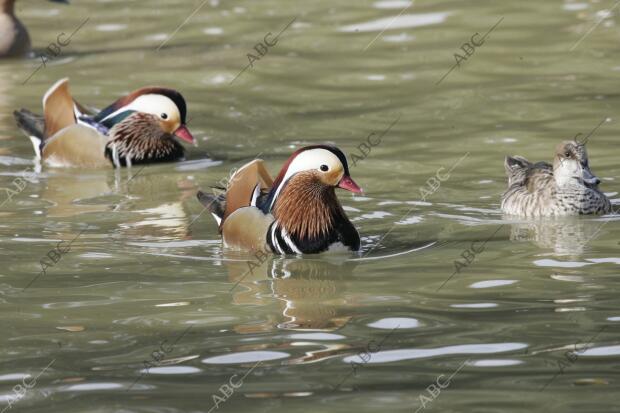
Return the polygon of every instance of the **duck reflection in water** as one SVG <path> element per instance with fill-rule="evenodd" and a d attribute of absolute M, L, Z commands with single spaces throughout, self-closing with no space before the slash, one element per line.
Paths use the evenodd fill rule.
<path fill-rule="evenodd" d="M 269 256 L 262 262 L 255 262 L 250 272 L 248 261 L 226 261 L 225 264 L 229 275 L 229 279 L 233 284 L 233 303 L 241 305 L 253 305 L 272 306 L 274 298 L 279 303 L 277 313 L 261 324 L 240 325 L 235 328 L 237 332 L 245 334 L 278 329 L 300 331 L 334 331 L 345 325 L 352 317 L 344 312 L 347 304 L 343 279 L 352 273 L 357 264 L 346 256 L 322 256 L 314 258 L 293 258 Z M 267 281 L 259 283 L 255 281 Z"/>
<path fill-rule="evenodd" d="M 550 218 L 543 220 L 520 222 L 512 224 L 510 240 L 515 241 L 530 241 L 540 248 L 553 250 L 553 255 L 562 256 L 575 256 L 582 255 L 596 238 L 601 235 L 601 227 L 605 221 L 601 221 L 590 217 L 566 217 L 562 218 Z"/>

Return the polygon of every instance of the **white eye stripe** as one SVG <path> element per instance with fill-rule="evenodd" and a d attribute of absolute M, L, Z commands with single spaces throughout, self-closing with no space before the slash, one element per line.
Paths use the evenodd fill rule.
<path fill-rule="evenodd" d="M 169 119 L 180 121 L 180 113 L 175 103 L 169 98 L 163 95 L 151 94 L 146 94 L 138 97 L 128 105 L 122 107 L 104 118 L 102 122 L 119 114 L 128 110 L 132 110 L 144 113 L 152 114 L 158 117 L 165 113 Z"/>

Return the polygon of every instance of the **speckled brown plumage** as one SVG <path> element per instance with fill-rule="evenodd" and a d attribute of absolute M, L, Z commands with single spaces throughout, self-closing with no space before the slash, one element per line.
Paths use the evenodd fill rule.
<path fill-rule="evenodd" d="M 598 188 L 599 180 L 590 171 L 586 147 L 578 142 L 568 141 L 557 145 L 553 165 L 545 162 L 532 163 L 520 156 L 507 157 L 505 165 L 508 178 L 508 188 L 502 196 L 501 206 L 503 211 L 509 214 L 533 217 L 546 216 L 562 216 L 596 214 L 603 214 L 611 212 L 611 202 Z"/>

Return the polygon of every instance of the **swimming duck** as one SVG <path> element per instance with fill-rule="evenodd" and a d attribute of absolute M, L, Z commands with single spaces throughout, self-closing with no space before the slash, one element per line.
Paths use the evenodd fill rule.
<path fill-rule="evenodd" d="M 113 167 L 182 160 L 184 156 L 184 148 L 174 138 L 194 144 L 195 140 L 186 126 L 186 102 L 180 93 L 174 90 L 157 87 L 148 87 L 139 89 L 120 99 L 96 114 L 74 101 L 69 91 L 69 79 L 62 79 L 52 86 L 43 97 L 44 116 L 39 116 L 25 109 L 13 112 L 19 127 L 31 138 L 37 157 L 51 166 L 92 167 Z"/>
<path fill-rule="evenodd" d="M 274 181 L 267 171 L 262 160 L 255 160 L 242 167 L 230 179 L 226 193 L 221 195 L 213 195 L 198 191 L 198 199 L 212 214 L 216 220 L 225 246 L 243 250 L 272 252 L 278 254 L 312 254 L 337 249 L 356 251 L 360 248 L 360 235 L 347 217 L 335 193 L 335 188 L 341 188 L 356 193 L 362 193 L 361 189 L 350 176 L 346 157 L 338 147 L 327 145 L 315 145 L 302 148 L 293 153 L 284 165 Z"/>
<path fill-rule="evenodd" d="M 598 188 L 600 181 L 590 170 L 585 144 L 574 141 L 565 141 L 556 146 L 553 165 L 543 162 L 539 162 L 534 164 L 519 156 L 505 157 L 505 167 L 508 177 L 508 188 L 502 196 L 501 207 L 505 213 L 530 217 L 582 215 L 587 214 L 605 214 L 611 212 L 611 202 Z"/>
<path fill-rule="evenodd" d="M 14 4 L 16 0 L 0 0 L 0 57 L 19 57 L 24 56 L 30 51 L 31 45 L 30 37 L 26 28 L 20 20 L 14 15 Z M 65 0 L 49 0 L 54 2 L 65 3 Z"/>

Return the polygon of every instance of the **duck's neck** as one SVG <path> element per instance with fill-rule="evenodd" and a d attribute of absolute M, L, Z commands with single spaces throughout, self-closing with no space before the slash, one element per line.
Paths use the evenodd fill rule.
<path fill-rule="evenodd" d="M 273 210 L 273 214 L 279 225 L 289 234 L 299 239 L 318 239 L 329 234 L 340 220 L 347 218 L 336 196 L 334 188 L 321 183 L 313 176 L 300 174 L 290 180 L 281 191 L 276 200 Z"/>
<path fill-rule="evenodd" d="M 555 176 L 555 184 L 559 190 L 566 189 L 575 190 L 576 188 L 586 190 L 590 189 L 590 187 L 586 185 L 582 182 L 575 178 L 571 176 L 566 176 L 559 175 Z"/>
<path fill-rule="evenodd" d="M 14 6 L 15 0 L 0 0 L 0 12 L 4 13 L 5 14 L 14 15 Z"/>

